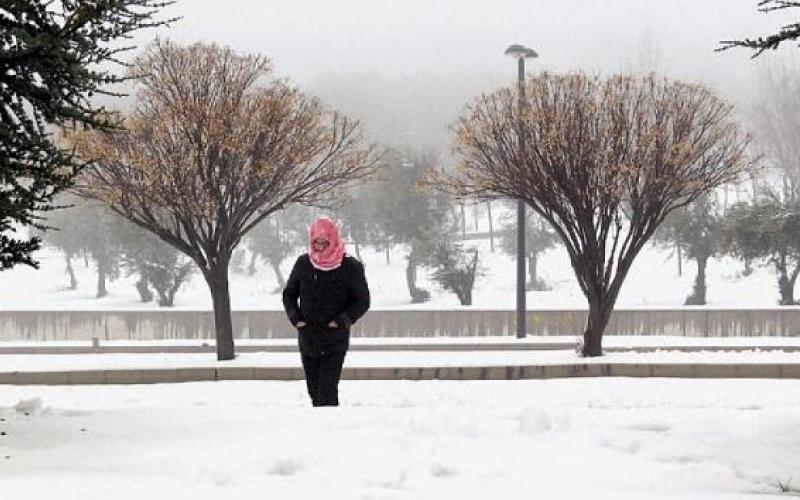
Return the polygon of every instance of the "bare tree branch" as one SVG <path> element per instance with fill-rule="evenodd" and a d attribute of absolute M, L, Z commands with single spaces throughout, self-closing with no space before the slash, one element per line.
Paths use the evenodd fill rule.
<path fill-rule="evenodd" d="M 722 51 L 737 47 L 744 47 L 755 51 L 751 58 L 757 57 L 767 50 L 771 49 L 775 50 L 784 42 L 797 39 L 800 35 L 800 23 L 793 23 L 788 25 L 783 26 L 778 33 L 772 34 L 765 37 L 760 37 L 753 39 L 748 38 L 741 40 L 728 40 L 719 42 L 721 46 L 714 51 Z M 759 11 L 767 13 L 788 8 L 800 7 L 800 2 L 796 1 L 778 0 L 760 0 L 758 3 Z"/>

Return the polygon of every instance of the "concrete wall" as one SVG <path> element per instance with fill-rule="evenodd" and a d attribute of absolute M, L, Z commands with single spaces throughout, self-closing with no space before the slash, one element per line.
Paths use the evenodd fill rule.
<path fill-rule="evenodd" d="M 209 311 L 152 310 L 145 311 L 0 311 L 0 340 L 88 340 L 95 337 L 105 340 L 204 339 L 213 339 L 213 314 Z M 762 310 L 728 310 L 696 308 L 615 311 L 605 332 L 610 335 L 671 335 L 697 337 L 746 336 L 800 336 L 800 308 L 788 307 Z M 477 310 L 435 311 L 370 311 L 353 329 L 354 336 L 514 336 L 514 312 Z M 236 338 L 290 338 L 296 335 L 282 311 L 237 311 L 232 314 Z M 587 311 L 575 310 L 538 310 L 527 312 L 528 334 L 543 336 L 581 334 L 584 327 Z"/>
<path fill-rule="evenodd" d="M 498 380 L 543 379 L 578 377 L 667 377 L 690 378 L 749 378 L 800 379 L 800 364 L 657 364 L 593 363 L 586 364 L 447 367 L 374 367 L 344 368 L 342 378 L 346 380 Z M 35 372 L 0 372 L 0 384 L 27 385 L 137 384 L 170 383 L 229 380 L 303 380 L 302 367 L 242 367 L 95 370 Z"/>

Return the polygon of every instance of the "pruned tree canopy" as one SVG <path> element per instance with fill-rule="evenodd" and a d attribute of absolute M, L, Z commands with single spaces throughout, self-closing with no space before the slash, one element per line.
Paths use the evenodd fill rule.
<path fill-rule="evenodd" d="M 574 73 L 563 75 L 544 73 L 528 80 L 522 94 L 508 88 L 480 97 L 466 109 L 456 126 L 455 150 L 463 158 L 458 175 L 439 174 L 435 180 L 455 195 L 483 199 L 508 198 L 524 200 L 534 211 L 548 221 L 562 239 L 581 288 L 588 300 L 591 310 L 583 354 L 600 354 L 600 337 L 626 275 L 636 255 L 668 214 L 717 186 L 737 179 L 749 164 L 745 151 L 749 141 L 731 117 L 731 108 L 703 86 L 650 77 L 615 76 L 605 79 Z"/>
<path fill-rule="evenodd" d="M 373 172 L 380 156 L 374 147 L 362 145 L 359 124 L 329 110 L 321 102 L 287 83 L 273 77 L 270 60 L 256 55 L 240 55 L 228 48 L 198 43 L 187 47 L 159 40 L 134 62 L 130 73 L 141 81 L 136 108 L 125 120 L 126 131 L 78 131 L 68 135 L 82 157 L 94 160 L 81 177 L 77 190 L 84 196 L 99 200 L 135 224 L 149 230 L 194 260 L 210 287 L 216 312 L 228 318 L 218 318 L 217 330 L 220 359 L 233 357 L 228 290 L 228 266 L 232 253 L 245 234 L 266 217 L 294 203 L 312 204 L 321 202 L 338 189 Z"/>
<path fill-rule="evenodd" d="M 85 157 L 103 159 L 87 170 L 79 187 L 82 194 L 105 201 L 114 210 L 141 225 L 154 228 L 159 236 L 177 246 L 205 269 L 214 261 L 219 245 L 207 247 L 202 242 L 238 242 L 239 238 L 269 214 L 295 202 L 309 204 L 322 201 L 327 193 L 371 171 L 375 163 L 373 148 L 360 148 L 358 123 L 327 110 L 322 103 L 280 80 L 272 80 L 264 86 L 256 85 L 271 75 L 271 61 L 259 56 L 239 56 L 230 49 L 198 44 L 184 48 L 169 42 L 156 42 L 145 55 L 137 59 L 132 69 L 143 85 L 136 111 L 125 121 L 126 131 L 72 135 Z"/>

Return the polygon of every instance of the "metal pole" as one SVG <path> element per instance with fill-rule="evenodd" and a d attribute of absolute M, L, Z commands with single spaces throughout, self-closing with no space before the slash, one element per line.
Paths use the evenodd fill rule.
<path fill-rule="evenodd" d="M 495 249 L 494 241 L 493 224 L 491 204 L 491 201 L 487 201 L 488 222 L 489 226 L 490 244 L 490 251 L 493 253 Z"/>
<path fill-rule="evenodd" d="M 522 199 L 518 199 L 517 208 L 517 277 L 516 316 L 516 334 L 517 338 L 526 338 L 526 300 L 525 277 L 526 266 L 525 251 L 525 203 Z M 518 59 L 518 76 L 519 112 L 521 116 L 524 99 L 525 59 L 523 56 Z M 519 122 L 518 138 L 520 151 L 524 151 L 524 141 L 522 131 L 522 118 L 520 115 Z"/>

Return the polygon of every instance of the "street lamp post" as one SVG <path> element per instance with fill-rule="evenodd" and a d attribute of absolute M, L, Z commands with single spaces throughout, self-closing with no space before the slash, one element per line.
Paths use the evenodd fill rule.
<path fill-rule="evenodd" d="M 516 290 L 516 338 L 526 338 L 526 299 L 525 276 L 526 272 L 525 241 L 525 203 L 522 199 L 518 199 L 517 204 L 517 267 Z M 518 60 L 518 92 L 520 119 L 518 138 L 520 150 L 524 149 L 524 136 L 522 132 L 521 113 L 524 102 L 525 60 L 529 58 L 535 58 L 539 56 L 534 50 L 519 44 L 510 45 L 503 53 Z"/>

